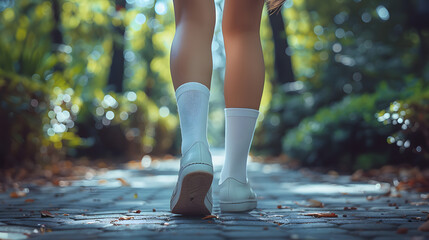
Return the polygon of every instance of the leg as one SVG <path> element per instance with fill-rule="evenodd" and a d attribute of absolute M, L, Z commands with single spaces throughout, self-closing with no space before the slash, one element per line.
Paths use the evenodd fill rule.
<path fill-rule="evenodd" d="M 210 91 L 209 91 L 212 69 L 211 45 L 215 22 L 215 8 L 213 0 L 174 0 L 176 24 L 176 31 L 171 50 L 171 73 L 174 87 L 175 87 L 182 139 L 182 157 L 180 161 L 180 169 L 177 183 L 170 202 L 170 208 L 173 213 L 188 215 L 209 215 L 212 210 L 212 192 L 211 187 L 213 176 L 212 160 L 207 140 L 207 128 L 208 106 Z"/>
<path fill-rule="evenodd" d="M 174 6 L 176 26 L 176 30 L 171 49 L 170 67 L 174 87 L 176 90 L 176 97 L 181 128 L 182 138 L 182 145 L 181 149 L 183 154 L 196 142 L 204 142 L 208 147 L 207 138 L 207 122 L 209 93 L 212 71 L 212 61 L 211 46 L 215 23 L 215 6 L 213 0 L 174 0 Z"/>
<path fill-rule="evenodd" d="M 247 180 L 247 160 L 254 133 L 263 88 L 265 71 L 259 31 L 264 0 L 225 0 L 222 28 L 226 53 L 226 68 L 224 88 L 225 102 L 225 161 L 219 179 L 220 205 L 221 210 L 235 212 L 251 210 L 257 206 L 256 196 Z"/>
<path fill-rule="evenodd" d="M 225 0 L 222 28 L 226 54 L 226 68 L 224 88 L 225 104 L 227 108 L 250 108 L 258 110 L 263 90 L 265 70 L 259 30 L 264 0 Z"/>
<path fill-rule="evenodd" d="M 174 4 L 176 31 L 171 48 L 170 63 L 170 67 L 174 88 L 176 89 L 181 85 L 188 82 L 198 82 L 210 89 L 212 70 L 212 60 L 211 45 L 214 31 L 215 21 L 215 6 L 213 0 L 174 0 Z"/>

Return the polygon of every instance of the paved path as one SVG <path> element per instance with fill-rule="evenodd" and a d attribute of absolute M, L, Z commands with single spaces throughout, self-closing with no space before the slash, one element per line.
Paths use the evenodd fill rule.
<path fill-rule="evenodd" d="M 61 187 L 43 187 L 29 186 L 29 193 L 24 198 L 9 198 L 9 192 L 0 194 L 0 239 L 96 239 L 103 238 L 116 239 L 120 238 L 141 239 L 250 239 L 333 239 L 337 240 L 372 239 L 380 240 L 385 239 L 429 239 L 429 232 L 418 232 L 417 228 L 426 220 L 429 209 L 428 205 L 414 206 L 412 202 L 422 202 L 418 194 L 402 193 L 402 197 L 382 197 L 369 201 L 366 196 L 377 196 L 388 192 L 390 187 L 386 184 L 368 183 L 351 183 L 348 176 L 335 177 L 315 174 L 309 172 L 285 170 L 279 164 L 262 164 L 254 162 L 249 163 L 249 179 L 258 196 L 258 208 L 252 212 L 237 214 L 225 214 L 219 212 L 216 186 L 214 189 L 214 213 L 218 218 L 211 219 L 189 218 L 171 214 L 169 210 L 169 201 L 177 176 L 178 160 L 172 160 L 163 162 L 158 162 L 143 170 L 113 170 L 87 180 L 75 181 L 71 186 Z M 214 184 L 216 185 L 222 161 L 222 151 L 213 151 L 216 174 Z M 333 218 L 304 216 L 309 213 L 327 213 L 334 213 L 338 216 Z M 41 217 L 41 210 L 48 210 L 54 217 Z M 122 186 L 118 178 L 124 178 L 131 186 Z M 309 204 L 319 205 L 320 201 L 324 204 L 323 208 L 308 207 Z M 408 232 L 404 234 L 397 233 L 398 229 Z M 26 199 L 34 199 L 34 202 L 25 202 Z M 307 202 L 310 198 L 319 202 Z M 279 209 L 278 204 L 286 208 Z"/>

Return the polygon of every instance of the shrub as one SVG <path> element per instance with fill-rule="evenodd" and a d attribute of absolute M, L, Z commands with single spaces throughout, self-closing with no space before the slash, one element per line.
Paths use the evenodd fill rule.
<path fill-rule="evenodd" d="M 381 84 L 375 93 L 371 94 L 364 94 L 357 96 L 347 96 L 341 101 L 329 107 L 322 108 L 314 115 L 306 118 L 300 123 L 298 127 L 289 131 L 283 139 L 283 150 L 288 154 L 295 158 L 300 159 L 304 163 L 319 166 L 327 166 L 338 165 L 345 170 L 374 167 L 387 163 L 399 162 L 407 159 L 407 155 L 399 155 L 398 149 L 393 148 L 386 143 L 386 138 L 396 131 L 394 126 L 387 124 L 381 124 L 377 119 L 379 109 L 383 109 L 396 99 L 406 99 L 413 98 L 413 94 L 416 87 L 420 82 L 416 79 L 410 79 L 406 81 L 407 85 L 402 91 L 398 91 L 389 87 L 385 84 Z M 425 111 L 426 117 L 429 112 Z"/>

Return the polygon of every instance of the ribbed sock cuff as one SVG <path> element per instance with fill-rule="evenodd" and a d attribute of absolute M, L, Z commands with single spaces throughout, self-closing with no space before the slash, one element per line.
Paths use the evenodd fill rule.
<path fill-rule="evenodd" d="M 186 83 L 181 85 L 177 88 L 175 93 L 177 101 L 179 99 L 182 94 L 188 91 L 198 91 L 207 95 L 208 96 L 210 96 L 210 90 L 204 85 L 198 82 L 188 82 Z"/>
<path fill-rule="evenodd" d="M 225 116 L 228 117 L 245 117 L 256 118 L 258 117 L 260 112 L 258 110 L 247 108 L 225 108 Z"/>

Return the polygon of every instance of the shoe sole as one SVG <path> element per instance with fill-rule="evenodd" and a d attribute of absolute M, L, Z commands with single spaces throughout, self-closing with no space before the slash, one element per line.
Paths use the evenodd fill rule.
<path fill-rule="evenodd" d="M 181 186 L 178 193 L 178 199 L 172 210 L 172 213 L 186 215 L 211 215 L 211 210 L 205 204 L 205 198 L 211 186 L 213 178 L 213 174 L 203 171 L 196 171 L 188 174 L 183 178 Z"/>
<path fill-rule="evenodd" d="M 246 201 L 242 202 L 226 203 L 224 203 L 220 202 L 220 206 L 221 212 L 243 212 L 250 211 L 256 208 L 257 204 L 257 201 Z"/>

